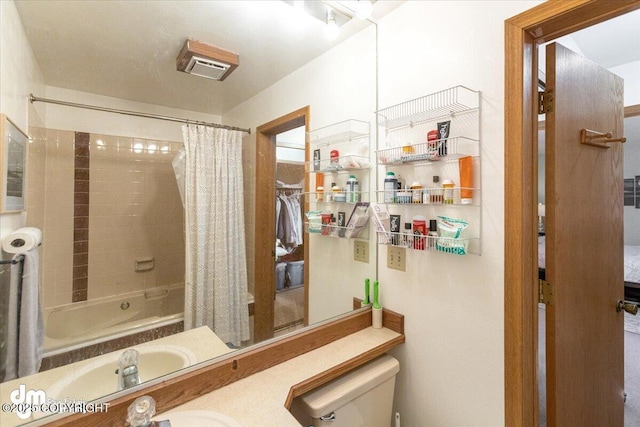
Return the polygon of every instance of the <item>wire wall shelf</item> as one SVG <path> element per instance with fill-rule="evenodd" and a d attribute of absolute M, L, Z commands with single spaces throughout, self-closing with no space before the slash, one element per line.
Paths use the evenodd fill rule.
<path fill-rule="evenodd" d="M 354 119 L 350 119 L 307 132 L 307 139 L 310 144 L 317 148 L 364 138 L 370 138 L 370 123 Z"/>
<path fill-rule="evenodd" d="M 376 231 L 379 244 L 405 248 L 417 251 L 436 252 L 458 255 L 465 255 L 470 254 L 479 255 L 480 251 L 479 246 L 480 238 L 457 238 L 426 236 L 418 236 L 412 233 L 406 232 L 388 232 Z"/>
<path fill-rule="evenodd" d="M 377 156 L 377 160 L 380 165 L 397 165 L 443 161 L 453 161 L 470 155 L 475 156 L 469 153 L 477 154 L 479 140 L 465 137 L 451 137 L 446 139 L 432 141 L 399 147 L 392 147 L 376 151 Z M 469 150 L 469 145 L 475 146 L 475 149 Z"/>
<path fill-rule="evenodd" d="M 378 126 L 386 127 L 387 131 L 431 121 L 446 117 L 454 116 L 457 114 L 475 111 L 480 108 L 480 103 L 479 92 L 470 89 L 464 86 L 457 86 L 408 101 L 386 108 L 376 111 Z"/>

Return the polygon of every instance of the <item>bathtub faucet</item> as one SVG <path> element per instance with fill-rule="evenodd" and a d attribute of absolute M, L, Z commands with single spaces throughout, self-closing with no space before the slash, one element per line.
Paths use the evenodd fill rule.
<path fill-rule="evenodd" d="M 138 362 L 139 354 L 137 350 L 133 349 L 128 349 L 118 358 L 118 370 L 115 371 L 118 376 L 118 390 L 123 390 L 137 385 L 141 382 L 138 371 Z"/>

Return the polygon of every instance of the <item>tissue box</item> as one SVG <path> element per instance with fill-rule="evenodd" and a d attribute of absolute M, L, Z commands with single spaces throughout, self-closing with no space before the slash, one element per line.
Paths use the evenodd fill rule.
<path fill-rule="evenodd" d="M 346 224 L 345 237 L 350 238 L 354 238 L 358 237 L 365 226 L 368 222 L 369 216 L 367 211 L 369 206 L 369 202 L 357 202 Z"/>

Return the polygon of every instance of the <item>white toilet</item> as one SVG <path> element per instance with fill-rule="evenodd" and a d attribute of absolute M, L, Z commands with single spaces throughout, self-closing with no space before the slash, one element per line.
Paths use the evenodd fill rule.
<path fill-rule="evenodd" d="M 295 399 L 292 404 L 291 411 L 294 416 L 303 426 L 324 427 L 387 427 L 391 426 L 393 398 L 396 374 L 399 370 L 399 362 L 389 355 L 384 355 L 322 386 Z"/>

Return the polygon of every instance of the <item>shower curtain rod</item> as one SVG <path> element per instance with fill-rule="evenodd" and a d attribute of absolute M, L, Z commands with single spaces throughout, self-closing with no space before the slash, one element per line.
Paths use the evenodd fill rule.
<path fill-rule="evenodd" d="M 179 118 L 146 113 L 115 109 L 109 108 L 69 102 L 49 99 L 36 97 L 32 94 L 30 94 L 29 99 L 31 103 L 38 102 L 42 102 L 55 104 L 74 107 L 94 110 L 147 118 L 190 124 L 195 124 L 245 132 L 251 135 L 251 130 L 232 126 L 185 119 Z"/>

